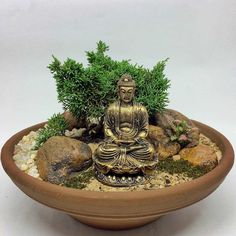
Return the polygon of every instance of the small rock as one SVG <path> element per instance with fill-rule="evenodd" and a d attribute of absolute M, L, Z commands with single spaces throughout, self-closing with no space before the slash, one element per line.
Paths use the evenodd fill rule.
<path fill-rule="evenodd" d="M 74 128 L 70 131 L 68 130 L 65 131 L 65 136 L 73 138 L 78 138 L 82 137 L 85 132 L 86 132 L 86 128 L 82 128 L 78 129 Z"/>
<path fill-rule="evenodd" d="M 92 152 L 89 146 L 85 143 L 71 138 L 59 136 L 55 136 L 50 138 L 44 143 L 42 147 L 39 148 L 36 158 L 36 162 L 39 172 L 41 178 L 52 183 L 59 184 L 65 181 L 65 180 L 71 173 L 80 171 L 84 169 L 89 167 L 92 163 Z"/>
<path fill-rule="evenodd" d="M 168 179 L 165 180 L 166 184 L 170 184 L 172 182 Z"/>
<path fill-rule="evenodd" d="M 214 150 L 211 146 L 203 145 L 204 144 L 199 144 L 198 146 L 191 148 L 186 148 L 182 149 L 179 153 L 181 157 L 182 158 L 190 162 L 192 165 L 197 166 L 203 166 L 209 168 L 209 170 L 213 169 L 218 163 L 217 158 L 217 156 Z"/>
<path fill-rule="evenodd" d="M 170 157 L 171 157 L 178 153 L 180 149 L 180 145 L 176 142 L 170 142 L 166 144 L 159 143 L 158 150 L 158 159 L 162 160 L 167 158 Z"/>
<path fill-rule="evenodd" d="M 181 156 L 179 155 L 175 155 L 172 157 L 174 161 L 177 161 L 181 159 Z"/>
<path fill-rule="evenodd" d="M 34 166 L 30 168 L 27 172 L 27 173 L 33 177 L 37 178 L 38 176 L 39 178 L 39 174 L 36 166 Z"/>
<path fill-rule="evenodd" d="M 20 168 L 23 172 L 24 171 L 28 169 L 28 165 L 24 164 L 22 164 Z"/>
<path fill-rule="evenodd" d="M 158 148 L 158 159 L 162 160 L 168 158 L 166 157 L 171 157 L 178 153 L 180 149 L 180 145 L 176 142 L 170 142 L 166 144 L 163 144 L 159 143 Z"/>
<path fill-rule="evenodd" d="M 168 142 L 169 140 L 169 138 L 165 135 L 164 130 L 160 127 L 152 125 L 149 125 L 148 137 L 153 145 L 154 145 L 155 149 L 157 149 L 159 143 L 163 143 L 164 144 Z"/>

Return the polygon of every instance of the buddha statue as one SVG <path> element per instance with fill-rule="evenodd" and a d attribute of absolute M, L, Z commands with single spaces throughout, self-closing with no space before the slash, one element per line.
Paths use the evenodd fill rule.
<path fill-rule="evenodd" d="M 148 113 L 145 107 L 133 100 L 136 86 L 134 81 L 130 75 L 123 75 L 118 82 L 117 87 L 119 99 L 115 103 L 110 104 L 105 114 L 104 123 L 104 131 L 105 137 L 104 141 L 100 143 L 94 154 L 93 159 L 94 159 L 96 176 L 99 181 L 105 184 L 113 186 L 130 186 L 143 183 L 155 168 L 157 163 L 157 157 L 153 146 L 146 139 L 148 132 Z"/>

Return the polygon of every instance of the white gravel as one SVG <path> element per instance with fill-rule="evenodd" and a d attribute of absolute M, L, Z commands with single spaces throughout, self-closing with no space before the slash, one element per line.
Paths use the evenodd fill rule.
<path fill-rule="evenodd" d="M 35 140 L 38 134 L 37 132 L 32 131 L 27 135 L 22 138 L 22 139 L 15 147 L 13 158 L 17 167 L 26 173 L 32 176 L 33 177 L 40 179 L 38 170 L 35 162 L 35 158 L 37 153 L 37 150 L 32 150 L 35 145 Z"/>

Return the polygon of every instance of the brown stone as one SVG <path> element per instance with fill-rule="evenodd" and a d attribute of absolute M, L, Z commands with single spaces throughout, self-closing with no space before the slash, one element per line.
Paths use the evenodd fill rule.
<path fill-rule="evenodd" d="M 177 121 L 178 122 L 185 121 L 189 128 L 188 132 L 182 136 L 186 139 L 182 140 L 177 140 L 180 144 L 188 147 L 192 147 L 198 145 L 199 141 L 199 137 L 200 133 L 199 130 L 191 120 L 181 113 L 177 111 L 171 109 L 167 109 L 162 113 L 157 113 L 155 116 L 155 124 L 159 126 L 164 130 L 168 137 L 170 137 L 175 134 L 175 129 Z"/>
<path fill-rule="evenodd" d="M 209 146 L 201 144 L 198 145 L 198 146 L 191 148 L 186 148 L 182 149 L 179 153 L 181 157 L 182 158 L 189 161 L 192 165 L 197 166 L 204 166 L 210 168 L 208 169 L 212 169 L 218 164 L 217 157 L 217 156 L 213 148 Z"/>
<path fill-rule="evenodd" d="M 92 164 L 92 152 L 90 148 L 87 144 L 77 140 L 71 138 L 59 136 L 55 136 L 50 138 L 44 143 L 42 147 L 39 148 L 36 158 L 36 162 L 39 172 L 41 178 L 52 183 L 59 184 L 63 182 L 71 173 L 80 171 L 88 167 Z"/>
<path fill-rule="evenodd" d="M 78 120 L 71 112 L 67 111 L 66 110 L 63 114 L 63 115 L 65 119 L 68 124 L 69 127 L 68 128 L 69 130 L 73 130 L 72 129 L 77 127 L 78 125 Z"/>
<path fill-rule="evenodd" d="M 166 144 L 159 143 L 158 148 L 158 159 L 162 160 L 175 155 L 179 152 L 180 148 L 180 145 L 176 142 L 170 142 Z"/>
<path fill-rule="evenodd" d="M 159 144 L 159 143 L 163 143 L 164 144 L 168 142 L 169 140 L 169 138 L 165 135 L 164 130 L 160 127 L 152 125 L 149 125 L 148 138 L 153 145 L 154 145 L 155 149 L 157 149 Z"/>

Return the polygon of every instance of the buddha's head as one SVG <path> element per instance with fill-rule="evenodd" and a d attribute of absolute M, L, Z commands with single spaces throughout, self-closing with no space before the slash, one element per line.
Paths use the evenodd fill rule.
<path fill-rule="evenodd" d="M 118 94 L 120 101 L 124 102 L 125 103 L 130 103 L 133 99 L 135 93 L 135 89 L 136 87 L 135 82 L 130 75 L 126 74 L 123 74 L 117 84 Z"/>

